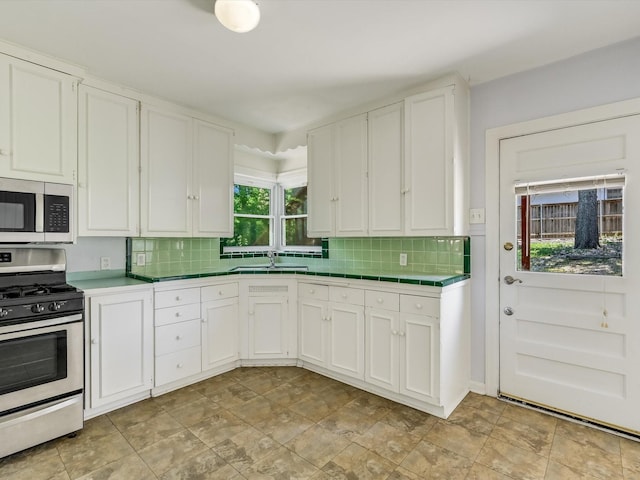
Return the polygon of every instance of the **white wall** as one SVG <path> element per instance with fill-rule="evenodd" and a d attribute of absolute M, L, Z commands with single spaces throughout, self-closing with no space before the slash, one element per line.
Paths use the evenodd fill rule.
<path fill-rule="evenodd" d="M 95 271 L 100 270 L 100 257 L 109 257 L 111 261 L 111 270 L 124 270 L 126 266 L 126 239 L 122 237 L 80 237 L 75 245 L 60 245 L 66 249 L 67 259 L 67 271 L 72 272 Z"/>
<path fill-rule="evenodd" d="M 475 86 L 471 90 L 471 183 L 470 208 L 485 208 L 485 131 L 491 128 L 634 98 L 640 98 L 640 36 L 638 38 L 583 54 L 570 59 Z M 471 374 L 473 382 L 484 383 L 485 373 L 484 363 L 485 353 L 485 242 L 483 226 L 474 226 L 471 231 L 472 239 L 472 370 Z"/>

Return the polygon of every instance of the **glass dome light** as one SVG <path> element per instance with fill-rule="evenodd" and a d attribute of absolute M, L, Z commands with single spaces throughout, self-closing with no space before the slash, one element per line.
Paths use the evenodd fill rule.
<path fill-rule="evenodd" d="M 214 10 L 216 16 L 222 25 L 234 32 L 243 33 L 253 30 L 258 24 L 260 20 L 260 11 L 256 2 L 252 0 L 216 0 Z"/>

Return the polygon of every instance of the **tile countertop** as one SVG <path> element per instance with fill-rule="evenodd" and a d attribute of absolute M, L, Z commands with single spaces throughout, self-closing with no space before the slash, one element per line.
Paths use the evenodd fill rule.
<path fill-rule="evenodd" d="M 470 278 L 470 274 L 431 274 L 409 273 L 384 273 L 355 270 L 348 273 L 340 272 L 330 269 L 312 267 L 307 271 L 267 271 L 259 269 L 255 270 L 231 271 L 228 267 L 217 269 L 210 269 L 200 272 L 194 272 L 171 275 L 148 276 L 129 274 L 131 278 L 148 282 L 157 282 L 230 275 L 281 275 L 314 276 L 356 279 L 379 281 L 398 283 L 439 287 L 444 287 Z"/>

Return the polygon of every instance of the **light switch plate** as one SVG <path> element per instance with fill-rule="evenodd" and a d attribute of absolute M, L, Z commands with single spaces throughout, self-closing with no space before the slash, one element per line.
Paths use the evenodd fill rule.
<path fill-rule="evenodd" d="M 471 224 L 484 224 L 485 222 L 485 209 L 481 208 L 479 209 L 470 209 L 469 222 Z"/>

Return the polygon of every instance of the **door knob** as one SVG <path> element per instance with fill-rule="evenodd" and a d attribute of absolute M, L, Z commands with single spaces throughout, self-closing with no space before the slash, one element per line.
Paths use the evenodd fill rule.
<path fill-rule="evenodd" d="M 511 285 L 516 282 L 521 283 L 523 283 L 522 280 L 515 278 L 509 275 L 508 275 L 504 277 L 504 280 L 505 284 L 510 285 Z"/>
<path fill-rule="evenodd" d="M 514 313 L 512 308 L 510 307 L 505 307 L 504 310 L 503 310 L 506 315 L 510 316 Z"/>

